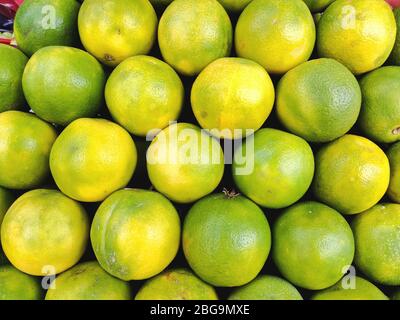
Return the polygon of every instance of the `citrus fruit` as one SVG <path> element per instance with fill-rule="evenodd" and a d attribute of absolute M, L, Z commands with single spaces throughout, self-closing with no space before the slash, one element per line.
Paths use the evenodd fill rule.
<path fill-rule="evenodd" d="M 109 109 L 114 119 L 131 133 L 140 136 L 145 136 L 152 130 L 157 129 L 161 130 L 168 126 L 169 122 L 177 120 L 183 104 L 184 94 L 183 85 L 179 77 L 171 67 L 162 61 L 150 56 L 136 56 L 127 59 L 116 68 L 108 79 L 105 92 L 106 102 Z"/>
<path fill-rule="evenodd" d="M 346 135 L 322 147 L 316 155 L 316 168 L 313 186 L 315 196 L 321 201 L 336 209 L 343 214 L 356 214 L 368 209 L 375 205 L 383 196 L 388 188 L 390 176 L 390 171 L 389 162 L 383 151 L 375 144 L 369 140 L 360 136 L 352 135 Z"/>
<path fill-rule="evenodd" d="M 45 299 L 48 300 L 130 300 L 131 296 L 129 283 L 123 281 L 112 276 L 102 269 L 97 262 L 92 261 L 79 264 L 61 274 L 55 279 L 54 288 L 49 287 Z"/>
<path fill-rule="evenodd" d="M 308 8 L 302 0 L 280 1 L 282 0 L 254 0 L 246 7 L 240 16 L 236 26 L 235 37 L 235 45 L 238 56 L 252 60 L 259 63 L 270 73 L 282 74 L 288 71 L 294 67 L 308 60 L 313 50 L 316 36 L 313 18 Z"/>
<path fill-rule="evenodd" d="M 400 8 L 397 8 L 393 10 L 393 13 L 395 17 L 397 28 L 396 38 L 394 46 L 390 56 L 390 57 L 389 61 L 395 65 L 400 65 Z"/>
<path fill-rule="evenodd" d="M 310 186 L 313 178 L 314 170 L 314 158 L 312 150 L 306 141 L 299 137 L 276 129 L 265 128 L 260 130 L 253 136 L 248 137 L 245 143 L 235 150 L 233 162 L 233 176 L 236 184 L 243 193 L 245 195 L 258 204 L 265 207 L 274 208 L 281 208 L 289 206 L 300 199 L 306 192 Z"/>
<path fill-rule="evenodd" d="M 72 122 L 60 135 L 54 144 L 50 156 L 50 167 L 54 180 L 61 191 L 70 197 L 78 201 L 91 202 L 102 201 L 114 191 L 126 186 L 130 180 L 136 167 L 137 157 L 135 144 L 129 134 L 121 127 L 107 120 L 101 119 L 94 119 L 82 118 Z"/>
<path fill-rule="evenodd" d="M 174 0 L 167 8 L 164 12 L 160 20 L 158 31 L 158 40 L 162 55 L 165 61 L 181 74 L 188 76 L 193 76 L 199 73 L 210 63 L 215 60 L 222 57 L 229 56 L 232 42 L 232 27 L 230 19 L 222 6 L 215 0 Z"/>
<path fill-rule="evenodd" d="M 392 300 L 400 300 L 400 290 L 397 290 L 394 294 L 392 298 Z"/>
<path fill-rule="evenodd" d="M 315 290 L 324 289 L 336 283 L 346 271 L 348 266 L 352 263 L 354 254 L 354 241 L 352 231 L 346 220 L 335 210 L 321 203 L 311 201 L 299 203 L 285 210 L 275 223 L 273 228 L 272 251 L 274 261 L 282 275 L 293 284 L 308 289 Z"/>
<path fill-rule="evenodd" d="M 183 246 L 184 254 L 189 264 L 196 274 L 205 281 L 215 286 L 226 287 L 241 286 L 253 280 L 261 270 L 269 254 L 271 241 L 270 227 L 264 214 L 258 206 L 243 196 L 226 192 L 208 196 L 198 201 L 189 211 L 185 219 L 183 229 Z"/>
<path fill-rule="evenodd" d="M 24 272 L 33 275 L 57 274 L 71 267 L 78 262 L 85 250 L 88 238 L 89 223 L 87 215 L 82 206 L 56 190 L 36 189 L 24 194 L 16 200 L 7 212 L 1 226 L 1 243 L 6 256 L 15 267 Z"/>
<path fill-rule="evenodd" d="M 5 266 L 0 266 L 0 300 L 41 300 L 43 294 L 41 288 L 39 279 L 24 273 L 16 269 L 10 265 Z"/>
<path fill-rule="evenodd" d="M 370 71 L 379 67 L 386 61 L 390 54 L 395 42 L 396 32 L 396 22 L 390 6 L 385 1 L 379 0 L 336 0 L 325 11 L 318 23 L 317 34 L 317 47 L 319 56 L 335 59 L 347 66 L 354 74 L 361 74 Z"/>
<path fill-rule="evenodd" d="M 395 144 L 388 150 L 387 155 L 389 160 L 390 166 L 390 181 L 388 190 L 388 194 L 391 200 L 395 202 L 400 203 L 400 142 Z"/>
<path fill-rule="evenodd" d="M 235 290 L 229 297 L 229 300 L 302 300 L 302 297 L 296 288 L 291 284 L 287 281 L 281 278 L 274 276 L 267 275 L 263 275 L 258 277 L 254 280 L 248 284 Z"/>
<path fill-rule="evenodd" d="M 29 105 L 38 116 L 46 121 L 65 126 L 74 120 L 83 117 L 89 117 L 94 116 L 101 106 L 103 101 L 103 91 L 105 83 L 105 74 L 100 64 L 96 59 L 86 52 L 75 48 L 54 46 L 41 49 L 33 55 L 26 66 L 23 77 L 23 88 L 25 96 Z"/>
<path fill-rule="evenodd" d="M 250 134 L 247 131 L 251 130 L 251 133 L 261 127 L 271 112 L 274 102 L 275 95 L 272 81 L 267 72 L 258 64 L 250 60 L 239 58 L 222 58 L 213 62 L 203 70 L 193 84 L 191 95 L 191 103 L 194 114 L 200 125 L 219 138 L 236 139 Z"/>
<path fill-rule="evenodd" d="M 378 288 L 370 282 L 357 276 L 354 280 L 355 282 L 355 287 L 344 287 L 342 280 L 333 286 L 327 289 L 320 291 L 313 295 L 312 300 L 388 300 L 388 297 Z"/>
<path fill-rule="evenodd" d="M 327 142 L 335 139 L 343 135 L 350 130 L 357 120 L 361 106 L 361 91 L 356 79 L 346 67 L 332 59 L 316 59 L 304 63 L 285 74 L 281 79 L 277 88 L 277 114 L 283 125 L 293 133 L 311 142 Z"/>
<path fill-rule="evenodd" d="M 175 123 L 166 128 L 158 134 L 152 142 L 147 151 L 147 169 L 150 180 L 154 187 L 173 201 L 181 203 L 188 203 L 193 202 L 210 193 L 217 187 L 222 178 L 224 170 L 224 157 L 222 149 L 217 140 L 211 137 L 194 125 L 186 123 Z"/>
<path fill-rule="evenodd" d="M 8 190 L 4 188 L 0 187 L 0 225 L 1 225 L 3 218 L 5 214 L 13 202 L 14 201 L 14 197 L 12 193 Z"/>
<path fill-rule="evenodd" d="M 25 0 L 19 8 L 15 17 L 14 26 L 14 33 L 16 41 L 20 49 L 29 56 L 41 48 L 54 45 L 61 45 L 70 46 L 76 44 L 78 40 L 77 20 L 80 4 L 74 0 Z"/>
<path fill-rule="evenodd" d="M 164 196 L 155 192 L 137 189 L 117 191 L 107 198 L 100 206 L 94 218 L 91 229 L 91 240 L 94 252 L 100 264 L 106 271 L 114 276 L 123 280 L 140 280 L 154 276 L 164 270 L 174 258 L 179 248 L 180 236 L 180 219 L 174 207 Z"/>
<path fill-rule="evenodd" d="M 226 10 L 238 12 L 242 11 L 252 0 L 218 0 L 223 6 Z"/>
<path fill-rule="evenodd" d="M 157 17 L 153 7 L 148 0 L 85 0 L 79 12 L 78 23 L 80 38 L 86 50 L 93 55 L 103 63 L 110 66 L 115 66 L 127 58 L 135 55 L 146 54 L 151 50 L 156 37 Z"/>
<path fill-rule="evenodd" d="M 191 272 L 185 269 L 174 269 L 166 271 L 147 281 L 142 287 L 136 295 L 135 300 L 217 300 L 218 298 L 214 288 L 201 280 Z"/>
<path fill-rule="evenodd" d="M 14 197 L 11 192 L 1 187 L 0 188 L 0 226 L 1 226 L 4 216 L 8 209 L 11 205 L 14 200 Z M 7 260 L 2 250 L 1 243 L 0 244 L 0 265 L 6 264 Z M 1 237 L 1 233 L 0 231 L 0 235 Z"/>
<path fill-rule="evenodd" d="M 356 247 L 355 264 L 369 279 L 382 284 L 396 286 L 400 285 L 400 204 L 383 203 L 385 204 L 379 204 L 355 217 L 352 223 Z"/>
<path fill-rule="evenodd" d="M 26 189 L 34 187 L 40 184 L 48 177 L 49 171 L 49 156 L 51 148 L 57 136 L 56 132 L 52 126 L 31 114 L 18 111 L 7 111 L 0 114 L 0 186 L 12 189 Z"/>
<path fill-rule="evenodd" d="M 336 0 L 303 0 L 307 5 L 311 11 L 312 12 L 321 12 L 333 2 Z"/>
<path fill-rule="evenodd" d="M 24 69 L 28 59 L 22 52 L 15 48 L 4 44 L 0 44 L 0 94 L 1 98 L 0 103 L 0 112 L 11 110 L 19 109 L 23 106 L 25 101 L 22 88 L 22 77 Z"/>
<path fill-rule="evenodd" d="M 370 137 L 374 141 L 385 143 L 391 143 L 400 140 L 400 110 L 398 107 L 398 102 L 400 99 L 400 67 L 396 66 L 388 66 L 380 68 L 369 73 L 360 81 L 363 99 L 360 116 L 358 122 L 359 126 L 366 136 Z"/>

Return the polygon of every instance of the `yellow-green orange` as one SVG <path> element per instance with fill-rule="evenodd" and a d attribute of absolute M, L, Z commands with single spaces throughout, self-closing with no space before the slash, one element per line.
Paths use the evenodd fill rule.
<path fill-rule="evenodd" d="M 313 18 L 308 8 L 302 0 L 280 1 L 282 0 L 254 0 L 246 7 L 239 18 L 236 28 L 235 35 L 235 45 L 238 56 L 256 61 L 260 64 L 270 73 L 282 74 L 303 62 L 307 61 L 313 50 L 316 36 Z"/>
<path fill-rule="evenodd" d="M 57 185 L 63 193 L 78 201 L 91 202 L 102 201 L 113 192 L 126 186 L 130 180 L 136 167 L 137 154 L 134 142 L 128 133 L 121 127 L 116 124 L 104 119 L 94 119 L 82 118 L 72 122 L 60 135 L 54 144 L 50 156 L 50 166 L 53 177 Z"/>
<path fill-rule="evenodd" d="M 92 261 L 79 264 L 61 274 L 55 279 L 54 288 L 50 288 L 47 292 L 45 299 L 48 300 L 130 300 L 131 296 L 129 283 L 116 278 L 112 276 L 102 269 L 97 262 Z"/>
<path fill-rule="evenodd" d="M 400 67 L 396 66 L 386 66 L 378 69 L 367 74 L 360 82 L 363 98 L 361 111 L 358 123 L 364 134 L 375 141 L 383 143 L 391 143 L 400 140 L 400 110 L 398 106 L 400 99 Z"/>
<path fill-rule="evenodd" d="M 336 139 L 349 131 L 357 120 L 361 106 L 361 91 L 356 79 L 346 67 L 332 59 L 316 59 L 304 63 L 285 74 L 281 79 L 277 88 L 277 115 L 285 127 L 293 133 L 302 137 L 308 141 L 315 142 L 327 142 Z"/>
<path fill-rule="evenodd" d="M 0 94 L 1 98 L 0 103 L 0 112 L 11 110 L 20 109 L 24 106 L 25 101 L 22 88 L 22 77 L 24 69 L 28 59 L 21 51 L 8 45 L 0 44 Z"/>
<path fill-rule="evenodd" d="M 397 8 L 393 10 L 393 12 L 395 17 L 397 28 L 396 38 L 394 46 L 390 56 L 390 62 L 395 65 L 400 65 L 400 8 Z"/>
<path fill-rule="evenodd" d="M 216 286 L 227 287 L 240 286 L 246 284 L 255 278 L 261 270 L 269 254 L 271 243 L 271 236 L 269 224 L 262 210 L 255 203 L 240 195 L 234 195 L 230 193 L 219 193 L 201 199 L 190 209 L 184 221 L 183 234 L 183 248 L 186 259 L 194 272 L 205 281 Z"/>
<path fill-rule="evenodd" d="M 239 12 L 243 10 L 252 0 L 218 0 L 223 6 L 226 10 L 237 12 Z"/>
<path fill-rule="evenodd" d="M 191 102 L 193 111 L 196 118 L 202 127 L 211 131 L 211 133 L 218 137 L 230 139 L 240 138 L 250 134 L 259 129 L 268 117 L 272 109 L 274 101 L 275 95 L 273 84 L 267 72 L 258 64 L 250 60 L 239 58 L 221 58 L 208 65 L 200 74 L 194 83 L 191 94 Z"/>
<path fill-rule="evenodd" d="M 102 203 L 96 213 L 91 228 L 91 241 L 95 255 L 101 266 L 112 275 L 123 280 L 139 280 L 149 278 L 158 274 L 166 268 L 174 258 L 179 248 L 180 236 L 180 219 L 173 205 L 165 197 L 158 193 L 150 191 L 137 189 L 128 189 L 115 192 Z"/>
<path fill-rule="evenodd" d="M 299 200 L 306 192 L 310 186 L 313 178 L 314 170 L 314 158 L 312 150 L 306 141 L 299 137 L 276 129 L 265 128 L 260 130 L 253 135 L 247 138 L 246 142 L 236 149 L 233 161 L 233 176 L 236 184 L 240 190 L 245 195 L 261 206 L 272 208 L 281 208 L 289 206 Z"/>
<path fill-rule="evenodd" d="M 49 122 L 65 126 L 76 119 L 84 117 L 92 117 L 97 113 L 103 102 L 103 94 L 105 82 L 105 75 L 101 65 L 96 59 L 86 52 L 79 49 L 67 47 L 54 46 L 41 49 L 33 55 L 26 66 L 23 77 L 23 90 L 28 103 L 37 116 Z"/>
<path fill-rule="evenodd" d="M 358 277 L 354 277 L 354 279 L 349 279 L 347 282 L 346 279 L 341 279 L 338 283 L 327 289 L 318 292 L 312 296 L 312 300 L 388 300 L 388 297 L 378 288 L 370 282 L 362 278 Z"/>
<path fill-rule="evenodd" d="M 303 0 L 307 5 L 311 11 L 312 12 L 320 12 L 322 11 L 333 2 L 336 0 Z"/>
<path fill-rule="evenodd" d="M 400 142 L 393 145 L 386 153 L 389 160 L 390 166 L 390 181 L 388 191 L 388 195 L 392 201 L 400 203 Z"/>
<path fill-rule="evenodd" d="M 317 47 L 319 56 L 335 59 L 347 66 L 354 74 L 359 74 L 367 72 L 380 67 L 386 60 L 390 54 L 395 42 L 396 32 L 396 22 L 390 6 L 384 0 L 337 0 L 330 5 L 325 11 L 318 23 L 317 34 Z"/>
<path fill-rule="evenodd" d="M 21 50 L 30 56 L 38 50 L 46 46 L 59 45 L 71 46 L 78 43 L 79 35 L 78 37 L 77 21 L 80 4 L 74 0 L 25 0 L 18 10 L 14 22 L 14 33 L 17 44 Z"/>
<path fill-rule="evenodd" d="M 10 265 L 5 266 L 0 266 L 0 300 L 41 300 L 43 294 L 41 288 L 39 279 L 24 273 L 18 270 Z"/>
<path fill-rule="evenodd" d="M 191 272 L 185 269 L 174 269 L 172 270 L 166 271 L 155 277 L 147 281 L 142 287 L 136 295 L 135 300 L 217 300 L 218 298 L 214 288 L 201 280 Z"/>
<path fill-rule="evenodd" d="M 324 289 L 334 284 L 342 277 L 345 267 L 352 263 L 354 254 L 354 241 L 351 228 L 341 214 L 326 205 L 316 202 L 301 202 L 287 209 L 276 221 L 273 228 L 272 251 L 274 261 L 282 275 L 293 284 L 307 289 L 316 290 Z"/>
<path fill-rule="evenodd" d="M 147 169 L 150 180 L 154 187 L 173 201 L 181 203 L 188 203 L 193 202 L 212 192 L 218 185 L 222 178 L 224 170 L 224 157 L 222 149 L 218 141 L 211 137 L 196 126 L 186 123 L 179 123 L 171 125 L 159 133 L 152 142 L 147 152 Z"/>
<path fill-rule="evenodd" d="M 316 156 L 316 168 L 313 186 L 315 196 L 321 201 L 336 209 L 343 214 L 357 214 L 370 208 L 376 204 L 383 196 L 388 188 L 390 176 L 390 169 L 388 159 L 382 150 L 375 144 L 369 140 L 363 137 L 354 135 L 346 135 L 326 145 L 320 149 Z"/>
<path fill-rule="evenodd" d="M 164 129 L 172 121 L 177 120 L 183 104 L 184 94 L 183 85 L 179 77 L 173 69 L 167 64 L 162 61 L 150 56 L 136 56 L 127 59 L 116 68 L 108 79 L 105 92 L 105 96 L 108 108 L 116 121 L 133 134 L 140 136 L 146 136 L 151 130 L 160 129 Z"/>
<path fill-rule="evenodd" d="M 254 280 L 248 284 L 235 290 L 229 297 L 229 300 L 302 300 L 302 297 L 296 288 L 291 284 L 287 281 L 281 278 L 274 276 L 267 275 L 263 275 L 258 277 Z"/>
<path fill-rule="evenodd" d="M 383 203 L 385 204 L 379 204 L 357 216 L 352 223 L 356 246 L 355 265 L 371 280 L 385 285 L 400 286 L 400 204 Z"/>
<path fill-rule="evenodd" d="M 37 276 L 60 273 L 68 269 L 78 262 L 86 248 L 89 232 L 89 223 L 87 215 L 82 206 L 56 190 L 37 189 L 24 194 L 16 200 L 7 212 L 1 226 L 1 242 L 6 256 L 15 267 L 26 273 Z"/>
<path fill-rule="evenodd" d="M 146 54 L 150 51 L 155 40 L 157 24 L 157 16 L 152 6 L 148 0 L 85 0 L 79 12 L 78 25 L 80 37 L 83 44 L 87 51 L 93 55 L 103 63 L 110 66 L 115 66 L 127 58 L 135 55 Z"/>
<path fill-rule="evenodd" d="M 36 117 L 35 115 L 18 111 L 7 111 L 0 114 L 0 186 L 12 189 L 26 189 L 35 187 L 42 183 L 49 175 L 49 156 L 51 148 L 57 136 L 55 129 L 49 124 Z"/>
<path fill-rule="evenodd" d="M 215 0 L 175 0 L 166 9 L 160 20 L 158 32 L 158 40 L 162 55 L 165 61 L 180 73 L 189 76 L 193 76 L 199 73 L 210 63 L 215 60 L 222 57 L 229 56 L 232 42 L 232 27 L 230 19 L 222 6 Z"/>

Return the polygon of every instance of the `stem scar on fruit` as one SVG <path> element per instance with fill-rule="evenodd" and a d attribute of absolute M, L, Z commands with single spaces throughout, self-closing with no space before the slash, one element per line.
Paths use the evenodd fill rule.
<path fill-rule="evenodd" d="M 222 191 L 226 197 L 226 198 L 231 199 L 238 197 L 241 194 L 237 192 L 233 189 L 230 191 L 226 188 L 223 188 L 223 191 Z"/>

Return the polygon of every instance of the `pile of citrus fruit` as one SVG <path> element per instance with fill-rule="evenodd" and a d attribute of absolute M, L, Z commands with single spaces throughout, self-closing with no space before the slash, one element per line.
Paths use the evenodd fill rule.
<path fill-rule="evenodd" d="M 13 21 L 16 47 L 0 44 L 0 299 L 68 299 L 205 300 L 400 299 L 400 11 L 383 0 L 24 0 Z"/>

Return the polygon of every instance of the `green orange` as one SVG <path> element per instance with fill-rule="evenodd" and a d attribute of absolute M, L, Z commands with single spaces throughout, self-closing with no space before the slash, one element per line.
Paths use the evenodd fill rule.
<path fill-rule="evenodd" d="M 314 170 L 314 158 L 312 150 L 306 141 L 299 137 L 276 129 L 265 128 L 260 130 L 253 136 L 248 137 L 246 141 L 235 151 L 232 168 L 233 172 L 233 176 L 236 184 L 243 193 L 259 205 L 270 208 L 281 208 L 289 206 L 299 200 L 306 192 L 310 186 L 313 178 Z"/>
<path fill-rule="evenodd" d="M 176 210 L 167 198 L 156 192 L 137 189 L 128 189 L 115 192 L 102 203 L 96 213 L 91 228 L 91 240 L 93 249 L 97 259 L 102 267 L 110 274 L 122 280 L 138 280 L 150 278 L 158 274 L 166 268 L 174 258 L 178 250 L 180 241 L 180 220 Z"/>
<path fill-rule="evenodd" d="M 371 280 L 385 285 L 400 286 L 400 204 L 383 203 L 379 204 L 357 216 L 352 222 L 352 226 L 354 234 L 356 247 L 355 263 L 358 268 Z"/>
<path fill-rule="evenodd" d="M 209 130 L 214 135 L 219 138 L 234 139 L 243 137 L 253 133 L 261 127 L 271 112 L 274 102 L 275 95 L 273 83 L 267 72 L 258 64 L 250 60 L 239 58 L 222 58 L 213 62 L 202 71 L 193 84 L 191 95 L 191 102 L 193 111 L 196 118 L 203 128 Z"/>
<path fill-rule="evenodd" d="M 79 12 L 78 25 L 80 38 L 86 50 L 103 63 L 109 66 L 115 66 L 127 58 L 136 55 L 147 54 L 151 49 L 155 40 L 157 24 L 157 16 L 149 0 L 85 0 Z"/>
<path fill-rule="evenodd" d="M 309 8 L 311 12 L 321 12 L 333 2 L 336 0 L 303 0 L 307 5 Z"/>
<path fill-rule="evenodd" d="M 334 208 L 343 214 L 357 214 L 370 208 L 376 204 L 385 194 L 389 184 L 390 174 L 389 162 L 384 152 L 375 144 L 364 137 L 348 134 L 322 147 L 316 155 L 316 168 L 313 186 L 314 194 L 318 199 Z"/>
<path fill-rule="evenodd" d="M 161 130 L 168 126 L 171 121 L 176 121 L 179 116 L 183 104 L 184 96 L 184 90 L 182 82 L 174 70 L 166 63 L 153 57 L 147 56 L 136 56 L 127 59 L 118 66 L 112 73 L 108 79 L 105 92 L 105 96 L 108 108 L 113 118 L 131 133 L 140 136 L 145 136 L 151 131 L 156 129 Z"/>
<path fill-rule="evenodd" d="M 302 297 L 299 292 L 292 284 L 285 280 L 281 278 L 274 276 L 267 275 L 263 275 L 258 277 L 254 280 L 248 284 L 235 290 L 229 297 L 229 300 L 302 300 Z"/>
<path fill-rule="evenodd" d="M 336 139 L 349 131 L 357 120 L 361 106 L 361 91 L 356 79 L 346 67 L 332 59 L 317 59 L 306 62 L 291 70 L 282 77 L 277 88 L 277 97 L 276 108 L 279 119 L 289 131 L 311 142 L 327 142 Z"/>
<path fill-rule="evenodd" d="M 252 0 L 218 0 L 224 7 L 225 9 L 230 11 L 239 12 L 243 10 Z"/>
<path fill-rule="evenodd" d="M 137 155 L 135 144 L 131 137 L 122 127 L 108 120 L 82 118 L 74 121 L 64 129 L 54 144 L 50 157 L 50 166 L 52 175 L 57 185 L 63 193 L 78 201 L 91 202 L 102 201 L 113 192 L 126 186 L 130 180 L 136 167 Z"/>
<path fill-rule="evenodd" d="M 33 55 L 26 66 L 23 77 L 23 88 L 25 96 L 29 105 L 36 114 L 41 118 L 49 122 L 65 126 L 74 120 L 79 118 L 95 116 L 99 110 L 103 102 L 103 94 L 105 82 L 105 75 L 101 65 L 96 59 L 86 52 L 79 49 L 67 47 L 54 46 L 41 49 Z"/>
<path fill-rule="evenodd" d="M 35 115 L 18 111 L 7 111 L 0 114 L 0 186 L 12 189 L 28 189 L 39 185 L 49 176 L 49 157 L 52 146 L 57 136 L 55 129 L 49 124 L 36 117 Z"/>
<path fill-rule="evenodd" d="M 68 269 L 78 262 L 86 248 L 89 232 L 89 223 L 87 214 L 82 206 L 56 190 L 36 189 L 24 194 L 16 200 L 7 212 L 1 226 L 1 243 L 6 256 L 15 267 L 28 274 L 40 276 L 59 273 Z"/>
<path fill-rule="evenodd" d="M 50 287 L 47 292 L 45 299 L 48 300 L 130 300 L 131 296 L 129 283 L 113 277 L 101 268 L 98 263 L 94 261 L 81 263 L 57 276 L 57 277 L 52 284 L 54 288 Z"/>
<path fill-rule="evenodd" d="M 246 7 L 240 16 L 235 31 L 235 45 L 238 56 L 252 60 L 259 63 L 270 73 L 283 74 L 298 65 L 308 60 L 313 50 L 316 36 L 314 21 L 310 11 L 302 0 L 280 1 L 282 0 L 254 0 Z"/>
<path fill-rule="evenodd" d="M 15 200 L 13 194 L 8 190 L 1 187 L 0 188 L 0 226 L 1 226 L 4 216 L 14 200 Z M 3 252 L 1 246 L 1 242 L 0 245 L 0 265 L 6 264 L 7 260 Z M 1 231 L 0 234 L 1 236 Z"/>
<path fill-rule="evenodd" d="M 390 56 L 390 62 L 394 64 L 395 65 L 400 65 L 400 9 L 398 8 L 397 8 L 393 10 L 393 13 L 395 17 L 397 28 L 396 38 L 394 46 Z"/>
<path fill-rule="evenodd" d="M 43 295 L 39 279 L 29 275 L 22 272 L 10 265 L 6 266 L 0 266 L 0 300 L 41 300 Z"/>
<path fill-rule="evenodd" d="M 204 282 L 187 269 L 171 269 L 173 270 L 166 271 L 147 281 L 141 288 L 137 294 L 134 300 L 219 300 L 213 287 Z"/>
<path fill-rule="evenodd" d="M 78 43 L 78 37 L 77 21 L 80 4 L 75 0 L 25 0 L 19 8 L 15 17 L 14 26 L 14 35 L 19 48 L 26 54 L 30 56 L 40 49 L 47 46 L 60 45 L 71 46 Z"/>
<path fill-rule="evenodd" d="M 390 166 L 390 181 L 388 191 L 388 195 L 392 201 L 400 203 L 400 141 L 399 143 L 393 144 L 390 149 L 386 153 L 389 160 Z"/>
<path fill-rule="evenodd" d="M 269 254 L 271 243 L 271 236 L 269 224 L 262 210 L 253 202 L 242 196 L 226 192 L 208 196 L 198 201 L 189 211 L 185 219 L 183 229 L 183 248 L 185 256 L 190 266 L 201 279 L 215 286 L 226 287 L 240 286 L 246 284 L 255 278 L 261 270 Z"/>
<path fill-rule="evenodd" d="M 386 61 L 390 54 L 394 45 L 396 36 L 396 22 L 390 5 L 384 1 L 380 0 L 336 0 L 325 11 L 318 23 L 317 34 L 317 47 L 319 56 L 335 59 L 347 66 L 354 74 L 361 74 L 370 71 L 379 67 Z"/>
<path fill-rule="evenodd" d="M 152 142 L 147 151 L 147 169 L 150 180 L 154 187 L 173 201 L 181 203 L 188 203 L 193 202 L 212 192 L 218 185 L 222 178 L 224 170 L 224 157 L 222 149 L 218 141 L 211 137 L 196 126 L 186 123 L 175 123 L 166 128 L 158 134 Z"/>
<path fill-rule="evenodd" d="M 21 51 L 8 45 L 0 44 L 0 94 L 1 98 L 0 105 L 0 112 L 2 112 L 10 110 L 21 109 L 25 102 L 22 87 L 22 77 L 24 69 L 28 59 Z"/>
<path fill-rule="evenodd" d="M 388 297 L 378 288 L 370 282 L 364 279 L 359 277 L 356 277 L 348 282 L 354 281 L 354 288 L 342 280 L 336 284 L 329 288 L 318 292 L 312 296 L 312 300 L 388 300 Z"/>
<path fill-rule="evenodd" d="M 400 99 L 400 66 L 388 66 L 380 68 L 369 73 L 360 81 L 363 99 L 361 111 L 358 121 L 359 126 L 365 135 L 378 142 L 385 143 L 392 143 L 400 140 L 400 111 L 398 107 L 398 102 Z"/>
<path fill-rule="evenodd" d="M 158 31 L 158 40 L 162 55 L 165 61 L 181 74 L 188 76 L 193 76 L 198 74 L 209 64 L 213 61 L 222 57 L 229 56 L 232 42 L 232 27 L 230 19 L 223 7 L 215 0 L 174 0 L 167 8 L 164 12 L 160 20 Z"/>
<path fill-rule="evenodd" d="M 306 289 L 315 290 L 324 289 L 334 284 L 341 278 L 353 261 L 354 251 L 354 241 L 351 228 L 341 214 L 324 204 L 310 201 L 299 203 L 285 210 L 275 223 L 273 228 L 272 251 L 274 261 L 282 275 L 293 284 Z"/>

